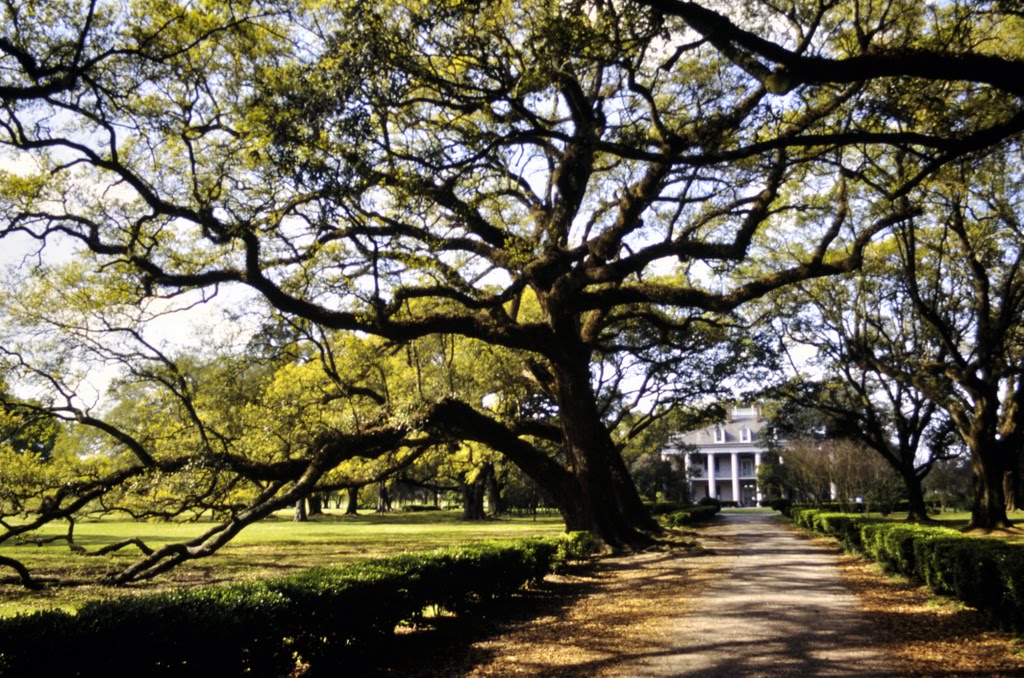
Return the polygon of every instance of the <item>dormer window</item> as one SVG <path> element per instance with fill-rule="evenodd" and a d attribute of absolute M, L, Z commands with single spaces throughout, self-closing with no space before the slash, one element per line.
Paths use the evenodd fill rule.
<path fill-rule="evenodd" d="M 751 442 L 752 438 L 752 434 L 750 429 L 744 425 L 740 432 L 740 438 L 742 442 Z"/>
<path fill-rule="evenodd" d="M 719 443 L 725 442 L 725 432 L 723 427 L 719 425 L 716 425 L 714 431 L 714 442 Z"/>

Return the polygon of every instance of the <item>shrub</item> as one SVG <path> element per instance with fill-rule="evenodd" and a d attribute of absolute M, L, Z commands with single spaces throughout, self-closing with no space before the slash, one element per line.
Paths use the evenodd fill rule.
<path fill-rule="evenodd" d="M 374 647 L 403 621 L 417 619 L 428 606 L 461 611 L 482 600 L 507 595 L 548 573 L 562 559 L 579 558 L 590 548 L 589 534 L 575 533 L 563 540 L 533 539 L 512 543 L 487 543 L 363 562 L 340 568 L 319 568 L 281 579 L 233 585 L 201 587 L 138 597 L 122 597 L 86 603 L 76 615 L 54 610 L 0 620 L 0 675 L 125 676 L 217 675 L 282 676 L 294 671 L 297 660 L 340 666 L 355 653 Z"/>
<path fill-rule="evenodd" d="M 918 540 L 938 536 L 957 536 L 957 532 L 947 528 L 932 527 L 914 524 L 885 522 L 880 522 L 865 524 L 862 529 L 862 538 L 865 553 L 889 570 L 910 577 L 918 577 L 917 562 L 913 546 Z"/>
<path fill-rule="evenodd" d="M 816 512 L 811 519 L 814 530 L 819 533 L 836 538 L 845 550 L 863 552 L 864 548 L 862 540 L 862 528 L 866 525 L 879 521 L 854 514 L 829 512 Z"/>
<path fill-rule="evenodd" d="M 813 518 L 820 512 L 819 509 L 809 508 L 798 508 L 794 507 L 790 512 L 790 518 L 799 526 L 809 530 L 814 530 Z"/>
<path fill-rule="evenodd" d="M 652 516 L 660 516 L 686 509 L 691 505 L 687 502 L 675 501 L 663 501 L 659 502 L 653 502 L 645 503 Z"/>
<path fill-rule="evenodd" d="M 721 509 L 722 502 L 716 498 L 710 497 L 704 497 L 698 502 L 698 506 L 715 506 Z"/>
<path fill-rule="evenodd" d="M 555 568 L 564 567 L 569 561 L 581 561 L 589 559 L 595 548 L 595 542 L 592 534 L 587 531 L 572 531 L 559 540 L 555 558 Z"/>
<path fill-rule="evenodd" d="M 664 519 L 667 524 L 671 526 L 684 526 L 707 521 L 713 518 L 721 510 L 717 504 L 707 504 L 692 507 L 666 515 Z"/>
<path fill-rule="evenodd" d="M 915 542 L 917 577 L 938 593 L 954 596 L 983 612 L 991 623 L 1004 628 L 1018 631 L 1024 629 L 1024 547 L 1018 544 L 1010 544 L 994 539 L 980 539 L 961 536 L 936 536 Z"/>
<path fill-rule="evenodd" d="M 793 509 L 794 521 L 803 526 L 835 537 L 855 548 L 859 538 L 861 551 L 890 570 L 926 584 L 939 594 L 954 596 L 982 612 L 991 623 L 1010 630 L 1024 631 L 1024 545 L 995 539 L 974 538 L 947 528 L 874 520 L 855 515 L 827 513 L 811 509 Z"/>

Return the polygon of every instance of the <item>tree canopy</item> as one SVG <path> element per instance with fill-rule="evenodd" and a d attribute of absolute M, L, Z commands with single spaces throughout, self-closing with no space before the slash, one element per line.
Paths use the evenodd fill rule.
<path fill-rule="evenodd" d="M 380 407 L 350 432 L 310 438 L 262 480 L 306 493 L 333 462 L 446 439 L 484 444 L 514 462 L 552 497 L 571 529 L 589 529 L 611 544 L 634 544 L 655 529 L 630 478 L 614 431 L 632 412 L 727 387 L 729 377 L 764 348 L 738 325 L 737 308 L 792 283 L 855 271 L 872 240 L 912 229 L 934 209 L 931 186 L 953 167 L 1017 145 L 1024 121 L 1019 15 L 1009 4 L 984 2 L 758 2 L 720 10 L 690 2 L 331 2 L 276 1 L 220 2 L 49 0 L 26 8 L 7 3 L 0 51 L 0 140 L 13 167 L 0 174 L 0 234 L 33 239 L 47 256 L 57 248 L 80 269 L 97 318 L 74 340 L 87 353 L 94 332 L 110 330 L 110 311 L 161 303 L 197 303 L 200 297 L 244 289 L 239 306 L 288 319 L 313 337 L 377 336 L 381 352 L 437 338 L 486 347 L 507 371 L 496 379 L 520 395 L 495 412 L 458 384 L 402 409 L 357 388 L 336 388 L 339 413 L 354 398 Z M 132 469 L 151 469 L 159 459 L 120 427 L 75 405 L 62 409 L 69 417 L 98 427 L 133 451 Z M 58 387 L 74 365 L 30 362 L 14 363 Z M 157 344 L 140 357 L 172 371 L 160 384 L 179 396 L 185 392 Z M 137 361 L 126 352 L 121 363 L 130 373 Z"/>

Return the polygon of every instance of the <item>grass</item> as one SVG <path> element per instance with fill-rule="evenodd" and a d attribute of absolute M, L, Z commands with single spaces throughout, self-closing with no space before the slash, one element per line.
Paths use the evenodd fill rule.
<path fill-rule="evenodd" d="M 968 525 L 971 515 L 969 512 L 944 512 L 936 514 L 932 517 L 939 522 L 942 526 L 957 529 L 964 529 Z M 1011 532 L 1007 532 L 995 533 L 989 536 L 997 536 L 1016 543 L 1024 543 L 1024 533 L 1018 534 L 1014 534 L 1016 528 Z M 1007 513 L 1009 520 L 1017 526 L 1024 526 L 1024 509 Z M 978 536 L 987 536 L 983 533 L 978 533 Z"/>
<path fill-rule="evenodd" d="M 327 514 L 304 523 L 293 523 L 290 512 L 283 512 L 249 527 L 212 557 L 189 562 L 151 581 L 113 590 L 95 583 L 106 573 L 126 566 L 142 556 L 132 545 L 113 555 L 94 557 L 71 553 L 64 540 L 41 546 L 29 544 L 0 546 L 0 554 L 22 561 L 37 577 L 75 581 L 70 585 L 50 585 L 38 592 L 28 591 L 15 583 L 12 570 L 0 569 L 0 617 L 53 608 L 74 610 L 88 600 L 121 594 L 135 594 L 177 587 L 281 576 L 317 566 L 330 566 L 365 559 L 487 540 L 516 539 L 539 535 L 559 535 L 565 528 L 557 513 L 533 517 L 512 517 L 476 522 L 463 521 L 459 511 L 437 511 L 418 513 L 364 514 L 353 518 L 328 509 Z M 105 545 L 137 537 L 153 548 L 199 535 L 215 523 L 164 523 L 108 519 L 75 524 L 75 543 L 92 552 Z M 37 536 L 64 535 L 62 526 L 52 526 Z"/>

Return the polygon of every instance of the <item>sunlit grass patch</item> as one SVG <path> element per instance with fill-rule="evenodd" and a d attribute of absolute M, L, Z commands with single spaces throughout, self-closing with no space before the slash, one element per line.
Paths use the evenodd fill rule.
<path fill-rule="evenodd" d="M 488 540 L 502 540 L 563 534 L 564 524 L 556 514 L 477 521 L 462 521 L 460 511 L 436 511 L 417 513 L 364 514 L 352 517 L 330 509 L 326 514 L 303 523 L 293 522 L 289 512 L 281 512 L 248 528 L 212 557 L 189 562 L 154 580 L 116 589 L 113 593 L 119 595 L 162 590 L 176 587 L 277 577 L 320 566 L 336 566 L 355 561 Z M 40 591 L 27 591 L 8 577 L 14 572 L 0 569 L 0 616 L 53 608 L 73 610 L 87 601 L 112 595 L 111 589 L 95 583 L 106 573 L 126 566 L 142 555 L 133 545 L 113 554 L 97 557 L 72 553 L 64 539 L 38 546 L 30 543 L 0 545 L 0 553 L 19 560 L 41 579 L 75 580 L 72 586 L 50 586 Z M 215 524 L 209 521 L 186 523 L 142 522 L 111 518 L 75 523 L 74 542 L 91 552 L 106 545 L 137 536 L 152 548 L 195 537 Z M 37 536 L 60 536 L 66 533 L 66 525 L 52 525 Z"/>

